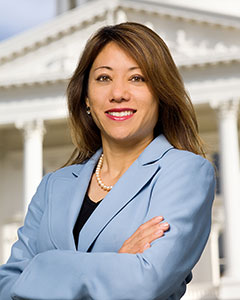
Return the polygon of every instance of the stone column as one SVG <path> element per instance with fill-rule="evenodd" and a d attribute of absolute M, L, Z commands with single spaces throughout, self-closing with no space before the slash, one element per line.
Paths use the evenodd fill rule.
<path fill-rule="evenodd" d="M 40 182 L 43 174 L 43 144 L 44 126 L 42 120 L 32 120 L 34 121 L 28 121 L 18 125 L 17 127 L 23 129 L 24 145 L 23 172 L 24 186 L 23 190 L 24 192 L 24 211 L 26 212 L 27 208 L 32 197 L 36 191 L 36 189 Z"/>
<path fill-rule="evenodd" d="M 221 289 L 222 299 L 239 299 L 234 297 L 240 297 L 240 294 L 236 295 L 232 294 L 233 288 L 232 284 L 237 286 L 240 282 L 240 236 L 239 232 L 240 224 L 239 218 L 240 212 L 240 179 L 239 156 L 238 129 L 237 125 L 238 121 L 238 112 L 239 100 L 231 100 L 218 104 L 217 107 L 219 127 L 220 149 L 220 166 L 221 188 L 225 211 L 225 221 L 223 225 L 225 229 L 225 246 L 226 270 L 225 277 L 230 285 L 223 283 Z M 222 294 L 226 294 L 227 298 Z M 240 291 L 240 284 L 239 286 L 239 293 Z"/>

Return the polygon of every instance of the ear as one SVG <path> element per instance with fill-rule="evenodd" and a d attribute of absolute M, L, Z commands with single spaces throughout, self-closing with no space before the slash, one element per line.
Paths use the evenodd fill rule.
<path fill-rule="evenodd" d="M 86 97 L 85 102 L 86 106 L 89 107 L 90 105 L 88 97 Z"/>

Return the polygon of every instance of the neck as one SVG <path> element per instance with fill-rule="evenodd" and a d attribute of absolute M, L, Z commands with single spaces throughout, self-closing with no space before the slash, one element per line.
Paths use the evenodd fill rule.
<path fill-rule="evenodd" d="M 131 143 L 117 143 L 113 141 L 106 141 L 103 137 L 102 141 L 104 157 L 103 161 L 102 172 L 103 176 L 105 174 L 113 179 L 118 180 L 123 174 L 130 166 L 139 156 L 150 143 L 153 138 L 146 139 L 141 141 L 137 143 L 135 141 Z"/>

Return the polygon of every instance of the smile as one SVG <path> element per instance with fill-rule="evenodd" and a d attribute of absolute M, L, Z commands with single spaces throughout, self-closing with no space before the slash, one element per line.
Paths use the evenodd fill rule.
<path fill-rule="evenodd" d="M 129 109 L 113 109 L 105 112 L 108 118 L 109 118 L 115 121 L 123 121 L 128 119 L 132 117 L 136 111 L 137 110 Z"/>
<path fill-rule="evenodd" d="M 113 116 L 119 117 L 128 116 L 134 113 L 133 111 L 129 111 L 115 112 L 111 111 L 113 112 L 108 111 L 110 112 L 106 112 L 109 114 Z"/>

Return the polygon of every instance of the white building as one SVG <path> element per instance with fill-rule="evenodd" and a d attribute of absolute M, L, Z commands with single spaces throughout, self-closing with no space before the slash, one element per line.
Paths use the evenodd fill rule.
<path fill-rule="evenodd" d="M 67 81 L 74 69 L 87 38 L 100 27 L 107 24 L 114 24 L 125 21 L 136 21 L 147 25 L 160 34 L 167 43 L 179 68 L 196 109 L 199 122 L 201 135 L 208 145 L 208 156 L 210 160 L 215 160 L 220 167 L 221 186 L 214 204 L 212 233 L 207 247 L 200 261 L 194 271 L 194 278 L 184 299 L 223 299 L 227 300 L 240 299 L 240 241 L 238 216 L 240 215 L 240 185 L 238 131 L 238 109 L 240 97 L 240 17 L 228 14 L 227 5 L 225 14 L 201 9 L 188 0 L 175 1 L 153 0 L 116 0 L 68 1 L 59 1 L 58 12 L 66 12 L 45 25 L 0 43 L 0 209 L 0 261 L 4 262 L 9 255 L 9 249 L 16 236 L 16 229 L 22 222 L 26 208 L 42 176 L 42 169 L 45 173 L 55 169 L 64 164 L 73 149 L 67 127 L 66 116 L 66 99 L 65 92 Z M 82 5 L 68 12 L 68 9 L 81 3 Z M 224 259 L 219 259 L 221 252 L 224 248 Z M 224 244 L 222 248 L 222 234 L 224 234 Z"/>

